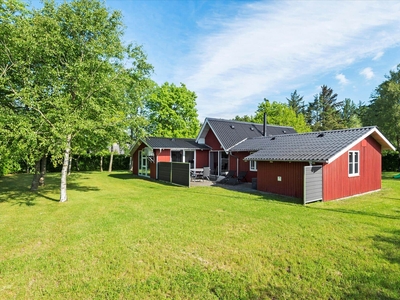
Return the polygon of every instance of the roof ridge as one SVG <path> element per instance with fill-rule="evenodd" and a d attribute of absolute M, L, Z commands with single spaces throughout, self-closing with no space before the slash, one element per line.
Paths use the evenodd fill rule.
<path fill-rule="evenodd" d="M 364 131 L 370 130 L 374 128 L 376 128 L 376 126 L 363 126 L 365 127 L 352 128 L 338 129 L 334 130 L 318 131 L 309 132 L 299 133 L 292 133 L 282 134 L 271 136 L 263 137 L 265 136 L 254 137 L 251 139 L 261 139 L 265 138 L 282 137 L 286 137 L 303 135 L 312 135 L 329 133 L 348 132 L 353 131 L 357 131 L 366 130 Z"/>
<path fill-rule="evenodd" d="M 196 140 L 196 138 L 184 138 L 168 137 L 157 137 L 151 136 L 146 138 L 154 138 L 163 139 L 167 139 L 171 140 L 173 139 L 177 140 L 175 139 L 186 140 Z"/>
<path fill-rule="evenodd" d="M 243 124 L 254 125 L 258 125 L 263 126 L 263 123 L 250 122 L 234 120 L 218 118 L 214 118 L 206 117 L 207 120 L 221 121 L 228 122 L 233 122 Z M 282 125 L 266 124 L 268 126 L 278 127 L 287 128 L 293 128 L 293 126 L 286 125 Z"/>

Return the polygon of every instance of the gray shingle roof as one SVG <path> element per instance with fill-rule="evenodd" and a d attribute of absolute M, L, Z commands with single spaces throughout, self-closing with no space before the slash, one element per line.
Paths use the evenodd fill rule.
<path fill-rule="evenodd" d="M 149 137 L 145 139 L 145 143 L 149 146 L 154 149 L 209 149 L 209 147 L 203 144 L 199 144 L 195 142 L 195 139 L 181 138 L 173 138 L 153 137 Z"/>
<path fill-rule="evenodd" d="M 364 138 L 371 135 L 381 144 L 383 149 L 392 149 L 393 147 L 375 127 L 365 127 L 361 128 L 297 134 L 281 135 L 273 137 L 266 137 L 249 139 L 231 149 L 231 151 L 258 151 L 245 158 L 245 160 L 289 161 L 303 161 L 328 162 L 334 159 L 339 154 L 359 142 Z"/>
<path fill-rule="evenodd" d="M 207 118 L 206 121 L 209 125 L 225 150 L 228 150 L 232 147 L 245 140 L 246 139 L 258 137 L 262 136 L 263 132 L 263 124 L 252 123 L 248 122 L 243 122 L 231 120 L 217 119 L 211 118 Z M 270 136 L 285 134 L 296 133 L 296 132 L 292 127 L 286 126 L 267 125 L 267 135 Z"/>

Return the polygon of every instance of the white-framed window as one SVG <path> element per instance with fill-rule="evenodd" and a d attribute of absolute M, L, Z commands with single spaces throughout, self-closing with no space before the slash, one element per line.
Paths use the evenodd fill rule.
<path fill-rule="evenodd" d="M 257 163 L 256 161 L 252 161 L 251 159 L 250 164 L 250 171 L 257 171 Z M 250 154 L 252 154 L 255 152 L 250 152 Z"/>
<path fill-rule="evenodd" d="M 257 171 L 257 162 L 255 161 L 250 161 L 250 171 Z"/>
<path fill-rule="evenodd" d="M 348 160 L 349 176 L 359 176 L 359 151 L 349 151 Z"/>

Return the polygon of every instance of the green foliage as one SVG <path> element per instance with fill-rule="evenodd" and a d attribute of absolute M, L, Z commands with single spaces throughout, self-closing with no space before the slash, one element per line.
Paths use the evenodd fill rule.
<path fill-rule="evenodd" d="M 296 115 L 295 111 L 284 104 L 276 102 L 275 101 L 271 103 L 266 99 L 264 97 L 264 102 L 260 103 L 253 119 L 257 123 L 263 123 L 263 117 L 264 113 L 267 113 L 267 123 L 273 125 L 290 126 L 292 127 L 299 133 L 311 131 L 309 127 L 306 123 L 302 114 Z"/>
<path fill-rule="evenodd" d="M 382 191 L 358 197 L 326 203 L 316 203 L 305 206 L 291 203 L 289 199 L 273 195 L 232 191 L 222 187 L 183 188 L 138 178 L 126 173 L 72 173 L 70 181 L 70 197 L 75 200 L 61 207 L 57 202 L 59 174 L 48 174 L 46 186 L 40 188 L 40 193 L 26 193 L 30 178 L 24 174 L 0 178 L 0 245 L 1 299 L 261 299 L 400 299 L 399 209 L 400 181 L 392 178 L 395 173 L 383 174 Z"/>
<path fill-rule="evenodd" d="M 72 157 L 71 169 L 74 174 L 74 172 L 93 171 L 100 171 L 100 166 L 101 156 L 97 155 L 89 155 L 85 154 L 87 155 L 82 155 L 78 156 L 76 155 Z M 118 155 L 114 154 L 113 159 L 113 170 L 129 170 L 130 157 L 123 155 Z M 55 165 L 48 163 L 47 168 L 48 172 L 60 172 L 62 167 L 61 165 Z M 110 152 L 103 156 L 103 167 L 108 166 L 110 159 Z"/>
<path fill-rule="evenodd" d="M 339 129 L 343 128 L 343 124 L 341 122 L 340 111 L 342 102 L 337 102 L 337 94 L 332 92 L 334 91 L 325 85 L 321 85 L 321 90 L 318 94 L 314 96 L 314 101 L 309 103 L 306 112 L 306 118 L 307 122 L 311 127 L 313 131 L 319 131 Z"/>
<path fill-rule="evenodd" d="M 68 155 L 66 150 L 71 148 L 78 154 L 90 150 L 99 152 L 114 142 L 125 143 L 130 139 L 125 130 L 129 127 L 134 130 L 142 125 L 136 117 L 142 105 L 148 79 L 153 67 L 146 62 L 146 56 L 140 46 L 124 45 L 121 40 L 123 33 L 122 17 L 120 12 L 107 10 L 103 2 L 95 0 L 76 0 L 59 4 L 52 1 L 45 1 L 41 9 L 13 13 L 10 7 L 2 5 L 1 16 L 7 19 L 0 24 L 0 43 L 6 51 L 0 51 L 0 92 L 1 106 L 10 110 L 14 119 L 10 126 L 24 128 L 23 133 L 12 128 L 7 128 L 7 141 L 13 138 L 15 142 L 14 148 L 29 161 L 35 161 L 49 152 L 55 163 L 59 163 Z"/>
<path fill-rule="evenodd" d="M 382 154 L 382 170 L 385 171 L 400 171 L 400 167 L 399 169 L 400 164 L 399 153 L 396 151 L 384 151 Z"/>
<path fill-rule="evenodd" d="M 252 116 L 245 115 L 242 117 L 238 115 L 236 115 L 234 119 L 234 120 L 238 121 L 247 122 L 254 122 L 254 117 Z"/>
<path fill-rule="evenodd" d="M 344 128 L 355 128 L 362 127 L 361 121 L 358 115 L 357 107 L 354 102 L 350 99 L 346 98 L 343 103 L 340 113 L 341 121 L 343 125 Z"/>
<path fill-rule="evenodd" d="M 298 117 L 299 114 L 304 114 L 304 106 L 303 96 L 301 96 L 297 94 L 297 90 L 296 90 L 291 94 L 290 98 L 286 98 L 286 99 L 288 102 L 288 104 L 289 108 L 293 109 Z"/>
<path fill-rule="evenodd" d="M 145 115 L 149 122 L 147 129 L 148 133 L 153 136 L 166 137 L 189 138 L 195 138 L 200 128 L 200 124 L 198 120 L 198 116 L 196 108 L 196 101 L 197 95 L 193 92 L 188 90 L 184 84 L 176 86 L 167 82 L 160 87 L 155 87 L 153 92 L 146 101 L 145 110 Z"/>
<path fill-rule="evenodd" d="M 364 119 L 365 125 L 377 125 L 382 133 L 400 150 L 400 64 L 399 64 L 396 71 L 390 71 L 388 76 L 386 76 L 386 80 L 379 85 L 376 89 Z"/>

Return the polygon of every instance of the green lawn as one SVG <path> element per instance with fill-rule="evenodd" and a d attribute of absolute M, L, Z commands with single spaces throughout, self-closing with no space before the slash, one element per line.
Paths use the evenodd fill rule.
<path fill-rule="evenodd" d="M 386 173 L 383 179 L 383 188 L 380 192 L 339 201 L 312 204 L 305 206 L 292 203 L 287 199 L 274 196 L 236 192 L 219 187 L 184 188 L 136 178 L 124 172 L 74 174 L 69 177 L 69 203 L 58 204 L 59 174 L 48 174 L 46 186 L 35 193 L 28 192 L 31 175 L 14 175 L 0 178 L 0 299 L 7 299 L 231 299 L 400 299 L 400 181 L 390 178 L 396 173 Z"/>

